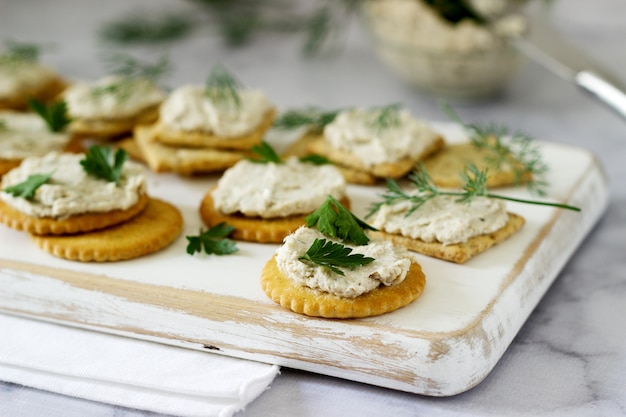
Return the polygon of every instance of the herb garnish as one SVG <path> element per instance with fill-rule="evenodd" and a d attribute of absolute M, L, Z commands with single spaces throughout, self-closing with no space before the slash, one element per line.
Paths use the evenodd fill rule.
<path fill-rule="evenodd" d="M 323 165 L 329 165 L 333 163 L 327 158 L 321 155 L 315 154 L 310 154 L 299 158 L 300 162 L 310 163 L 314 165 L 320 166 Z"/>
<path fill-rule="evenodd" d="M 91 92 L 95 95 L 111 94 L 116 96 L 121 100 L 125 100 L 130 96 L 140 80 L 145 80 L 155 82 L 171 70 L 171 66 L 168 57 L 165 55 L 160 56 L 157 62 L 153 64 L 141 61 L 129 55 L 117 53 L 105 57 L 105 61 L 110 68 L 110 72 L 123 78 L 118 81 L 109 85 L 94 87 Z"/>
<path fill-rule="evenodd" d="M 530 136 L 521 132 L 510 134 L 507 127 L 494 124 L 485 125 L 464 123 L 457 113 L 446 103 L 442 101 L 441 106 L 451 119 L 462 127 L 468 134 L 471 144 L 478 149 L 488 150 L 490 155 L 485 160 L 487 166 L 497 170 L 503 167 L 509 167 L 513 170 L 514 178 L 514 184 L 518 185 L 523 182 L 531 193 L 541 196 L 545 196 L 545 189 L 548 184 L 544 178 L 548 169 L 542 158 L 541 152 Z"/>
<path fill-rule="evenodd" d="M 7 51 L 0 56 L 0 63 L 9 65 L 30 62 L 34 62 L 38 61 L 42 47 L 38 45 L 34 44 L 18 42 L 10 40 L 5 41 Z"/>
<path fill-rule="evenodd" d="M 305 222 L 308 227 L 317 227 L 318 230 L 325 235 L 358 245 L 366 245 L 370 240 L 363 230 L 377 230 L 362 220 L 357 217 L 333 197 L 329 195 L 324 203 L 315 211 L 307 216 Z"/>
<path fill-rule="evenodd" d="M 51 177 L 53 173 L 52 172 L 47 174 L 37 174 L 29 175 L 27 179 L 22 182 L 6 188 L 2 191 L 17 197 L 22 197 L 26 199 L 30 199 L 34 197 L 36 191 L 39 187 L 48 182 Z"/>
<path fill-rule="evenodd" d="M 193 25 L 191 20 L 185 16 L 168 13 L 162 15 L 149 17 L 142 14 L 138 14 L 130 15 L 118 21 L 106 25 L 100 31 L 100 36 L 105 40 L 116 43 L 144 43 L 148 44 L 181 39 L 191 32 Z"/>
<path fill-rule="evenodd" d="M 113 155 L 113 150 L 108 147 L 101 147 L 93 144 L 85 154 L 85 158 L 80 161 L 80 163 L 86 172 L 97 177 L 117 184 L 121 176 L 123 165 L 127 159 L 128 155 L 126 151 L 120 148 Z"/>
<path fill-rule="evenodd" d="M 271 163 L 282 164 L 283 162 L 281 158 L 271 146 L 267 142 L 263 141 L 259 144 L 255 145 L 251 147 L 251 151 L 260 157 L 260 159 L 249 158 L 250 162 L 261 163 Z"/>
<path fill-rule="evenodd" d="M 52 132 L 62 132 L 71 121 L 69 116 L 66 102 L 62 100 L 54 102 L 48 105 L 42 102 L 32 98 L 28 99 L 29 107 L 41 117 L 45 122 L 48 128 Z"/>
<path fill-rule="evenodd" d="M 275 120 L 273 126 L 278 129 L 289 130 L 307 126 L 310 131 L 321 132 L 326 125 L 334 121 L 334 120 L 341 110 L 334 110 L 326 111 L 316 107 L 310 107 L 300 110 L 290 110 L 283 113 Z"/>
<path fill-rule="evenodd" d="M 204 231 L 201 229 L 198 236 L 186 236 L 188 243 L 186 250 L 189 255 L 192 255 L 197 252 L 200 253 L 204 250 L 205 254 L 226 255 L 239 251 L 235 243 L 226 237 L 234 231 L 234 226 L 222 222 Z"/>
<path fill-rule="evenodd" d="M 418 191 L 418 194 L 410 194 L 406 192 L 392 179 L 387 179 L 387 192 L 381 196 L 383 201 L 374 203 L 366 217 L 367 218 L 374 214 L 384 205 L 390 205 L 396 202 L 403 201 L 410 201 L 411 207 L 405 215 L 409 216 L 429 200 L 439 195 L 458 196 L 457 202 L 469 203 L 478 196 L 505 200 L 522 203 L 549 206 L 576 211 L 580 211 L 580 208 L 564 204 L 546 202 L 534 200 L 521 199 L 490 193 L 487 188 L 486 182 L 487 178 L 487 170 L 480 171 L 474 164 L 468 166 L 462 176 L 464 182 L 463 191 L 441 191 L 435 184 L 422 165 L 419 169 L 413 172 L 408 178 Z"/>
<path fill-rule="evenodd" d="M 388 128 L 397 127 L 400 123 L 399 111 L 402 104 L 396 103 L 379 108 L 376 108 L 369 110 L 373 117 L 369 123 L 369 127 L 379 132 Z"/>
<path fill-rule="evenodd" d="M 8 129 L 8 127 L 5 120 L 1 119 L 0 120 L 0 131 L 7 131 Z"/>
<path fill-rule="evenodd" d="M 305 254 L 298 259 L 306 263 L 312 263 L 327 268 L 340 275 L 346 275 L 337 267 L 344 267 L 350 269 L 368 264 L 374 261 L 374 258 L 364 256 L 363 254 L 351 254 L 352 249 L 343 245 L 324 239 L 316 239 Z"/>
<path fill-rule="evenodd" d="M 236 111 L 240 108 L 241 102 L 238 90 L 241 86 L 241 83 L 229 72 L 221 65 L 216 65 L 213 68 L 207 80 L 205 90 L 205 94 L 213 104 L 225 110 Z"/>

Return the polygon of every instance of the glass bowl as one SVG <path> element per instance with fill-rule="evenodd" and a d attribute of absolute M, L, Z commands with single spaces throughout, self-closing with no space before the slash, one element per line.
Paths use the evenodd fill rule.
<path fill-rule="evenodd" d="M 439 96 L 454 98 L 466 98 L 470 99 L 492 96 L 501 92 L 516 73 L 524 58 L 506 41 L 492 32 L 471 22 L 461 22 L 455 25 L 449 23 L 438 16 L 420 0 L 366 0 L 362 6 L 362 14 L 374 48 L 378 56 L 400 77 L 420 90 Z"/>

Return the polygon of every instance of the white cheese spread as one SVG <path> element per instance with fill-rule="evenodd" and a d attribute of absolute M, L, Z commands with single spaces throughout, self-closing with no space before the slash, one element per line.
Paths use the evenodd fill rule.
<path fill-rule="evenodd" d="M 225 138 L 241 136 L 254 131 L 262 122 L 271 107 L 266 97 L 261 91 L 253 90 L 238 90 L 240 101 L 238 108 L 227 108 L 223 106 L 216 105 L 206 96 L 204 87 L 187 85 L 179 88 L 172 92 L 160 109 L 160 122 L 171 130 L 180 131 L 198 131 L 210 133 Z"/>
<path fill-rule="evenodd" d="M 64 93 L 64 98 L 67 104 L 69 114 L 73 117 L 83 119 L 117 119 L 134 117 L 146 109 L 157 106 L 165 99 L 165 93 L 155 84 L 151 80 L 136 78 L 126 78 L 119 76 L 109 76 L 99 80 L 94 83 L 78 82 L 69 87 Z"/>
<path fill-rule="evenodd" d="M 408 111 L 404 110 L 398 111 L 398 122 L 384 128 L 376 128 L 375 121 L 379 114 L 380 110 L 350 109 L 339 113 L 333 122 L 324 127 L 324 137 L 333 147 L 350 152 L 360 159 L 366 167 L 383 163 L 393 163 L 406 157 L 417 158 L 437 139 L 438 134 L 425 123 L 412 117 Z"/>
<path fill-rule="evenodd" d="M 56 76 L 53 71 L 33 61 L 25 60 L 4 60 L 0 59 L 0 98 L 12 98 L 18 96 L 43 90 Z"/>
<path fill-rule="evenodd" d="M 216 209 L 225 214 L 241 213 L 247 216 L 257 216 L 265 218 L 273 218 L 310 213 L 317 209 L 326 199 L 329 194 L 338 199 L 345 197 L 346 185 L 343 175 L 333 166 L 329 165 L 318 166 L 308 163 L 301 162 L 293 156 L 281 164 L 271 163 L 256 163 L 245 160 L 240 161 L 234 166 L 225 171 L 212 195 Z"/>
<path fill-rule="evenodd" d="M 59 218 L 91 212 L 106 212 L 118 209 L 127 209 L 136 203 L 140 195 L 145 194 L 146 190 L 146 180 L 144 174 L 144 168 L 139 164 L 127 160 L 123 167 L 122 174 L 118 184 L 94 177 L 86 172 L 80 164 L 80 160 L 84 158 L 84 154 L 66 154 L 53 152 L 41 157 L 26 158 L 20 165 L 2 177 L 2 189 L 24 182 L 30 175 L 53 173 L 49 181 L 38 188 L 33 198 L 29 199 L 13 196 L 5 192 L 0 192 L 0 198 L 8 204 L 21 212 L 34 217 L 46 217 Z"/>
<path fill-rule="evenodd" d="M 31 156 L 42 156 L 52 151 L 62 151 L 67 145 L 70 139 L 70 135 L 62 133 L 50 132 L 42 118 L 37 115 L 32 113 L 0 112 L 0 159 L 22 159 Z"/>
<path fill-rule="evenodd" d="M 369 220 L 374 227 L 391 234 L 397 234 L 426 242 L 439 242 L 445 245 L 465 242 L 472 237 L 493 232 L 503 227 L 508 222 L 508 215 L 503 201 L 484 197 L 476 197 L 469 203 L 459 202 L 456 196 L 439 195 L 427 201 L 419 208 L 408 216 L 407 214 L 411 207 L 411 202 L 403 201 L 388 205 L 383 205 Z"/>
<path fill-rule="evenodd" d="M 382 285 L 389 286 L 398 284 L 404 280 L 411 265 L 411 259 L 405 248 L 394 246 L 390 241 L 373 241 L 366 245 L 359 246 L 343 245 L 352 248 L 352 254 L 361 254 L 376 259 L 367 265 L 359 266 L 353 269 L 341 268 L 345 275 L 343 276 L 335 273 L 326 268 L 302 262 L 298 259 L 304 255 L 315 239 L 328 239 L 316 229 L 302 227 L 292 234 L 286 237 L 282 246 L 277 250 L 276 259 L 279 270 L 298 285 L 302 285 L 342 297 L 353 298 L 371 291 Z"/>

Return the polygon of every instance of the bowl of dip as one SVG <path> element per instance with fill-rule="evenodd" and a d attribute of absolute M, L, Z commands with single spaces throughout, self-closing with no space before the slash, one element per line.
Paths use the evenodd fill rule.
<path fill-rule="evenodd" d="M 470 19 L 463 19 L 457 22 L 449 22 L 423 0 L 365 0 L 362 5 L 362 15 L 370 36 L 374 49 L 381 60 L 387 64 L 398 76 L 422 91 L 438 96 L 469 99 L 493 96 L 503 91 L 510 80 L 514 77 L 523 61 L 523 57 L 491 25 L 489 28 Z M 503 21 L 498 27 L 513 31 L 522 30 L 521 23 Z"/>

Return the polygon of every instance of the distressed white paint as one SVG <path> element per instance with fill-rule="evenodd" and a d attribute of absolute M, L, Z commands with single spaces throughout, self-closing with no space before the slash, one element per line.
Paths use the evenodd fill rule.
<path fill-rule="evenodd" d="M 482 380 L 495 365 L 519 329 L 572 253 L 604 211 L 608 199 L 605 180 L 593 156 L 583 150 L 546 143 L 541 146 L 550 167 L 550 196 L 583 207 L 581 214 L 544 207 L 510 204 L 510 210 L 523 215 L 528 222 L 517 235 L 461 266 L 417 255 L 427 277 L 426 291 L 416 302 L 393 313 L 367 319 L 342 321 L 307 318 L 276 307 L 261 291 L 258 281 L 260 270 L 276 249 L 276 245 L 240 244 L 240 252 L 234 256 L 221 257 L 189 256 L 185 254 L 185 234 L 195 234 L 201 225 L 196 211 L 201 197 L 215 179 L 183 179 L 168 175 L 151 176 L 151 193 L 176 203 L 182 210 L 186 224 L 183 236 L 165 251 L 142 259 L 110 264 L 82 264 L 57 259 L 37 250 L 22 233 L 0 227 L 0 308 L 15 313 L 202 350 L 204 345 L 216 346 L 221 354 L 274 363 L 406 391 L 434 395 L 451 395 L 468 389 Z M 129 294 L 114 293 L 97 283 L 108 279 L 124 288 L 127 283 L 164 296 L 146 303 Z M 349 193 L 358 214 L 363 214 L 382 188 L 350 186 Z M 197 315 L 199 300 L 175 299 L 169 288 L 187 290 L 192 294 L 206 294 L 207 303 L 218 303 Z M 27 271 L 13 261 L 53 268 L 62 272 Z M 72 284 L 72 279 L 64 280 L 62 270 L 74 271 L 74 281 L 93 282 L 97 289 Z M 527 197 L 525 190 L 511 188 L 503 191 L 512 196 Z M 524 255 L 525 259 L 515 271 L 515 265 Z"/>

